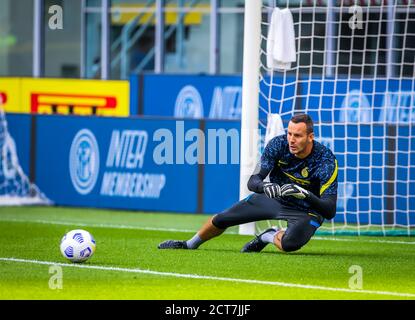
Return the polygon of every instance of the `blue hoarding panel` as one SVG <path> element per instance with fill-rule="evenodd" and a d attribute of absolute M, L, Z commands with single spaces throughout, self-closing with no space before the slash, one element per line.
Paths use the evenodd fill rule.
<path fill-rule="evenodd" d="M 182 75 L 157 75 L 149 74 L 144 76 L 143 85 L 143 101 L 144 115 L 189 118 L 232 119 L 240 119 L 242 103 L 242 76 Z M 295 96 L 297 88 L 297 82 L 295 77 L 289 76 L 274 75 L 272 79 L 265 76 L 260 83 L 259 105 L 260 109 L 259 117 L 264 120 L 268 111 L 281 114 L 284 121 L 288 121 L 296 101 Z M 268 99 L 272 100 L 272 106 L 268 104 Z M 272 80 L 273 85 L 269 86 Z"/>
<path fill-rule="evenodd" d="M 217 213 L 221 212 L 232 205 L 239 200 L 239 192 L 240 170 L 239 162 L 240 156 L 240 121 L 205 121 L 205 135 L 208 147 L 207 150 L 204 169 L 203 209 L 204 213 Z"/>
<path fill-rule="evenodd" d="M 144 76 L 143 83 L 143 115 L 161 116 L 185 118 L 205 118 L 228 119 L 236 119 L 240 118 L 242 91 L 242 80 L 241 76 L 215 76 L 201 75 L 197 76 L 191 75 L 153 75 L 149 74 Z"/>
<path fill-rule="evenodd" d="M 187 212 L 195 212 L 197 207 L 197 165 L 188 165 L 185 153 L 191 142 L 185 140 L 184 132 L 200 127 L 198 121 L 180 121 L 107 118 L 43 116 L 38 118 L 36 181 L 41 190 L 58 205 L 87 206 L 111 208 Z"/>
<path fill-rule="evenodd" d="M 413 88 L 415 88 L 415 80 L 410 78 L 404 79 L 378 79 L 372 78 L 362 79 L 330 78 L 312 77 L 302 76 L 300 79 L 300 105 L 301 109 L 306 111 L 316 122 L 330 122 L 367 123 L 371 122 L 388 123 L 410 123 L 415 117 L 415 106 L 413 96 Z"/>
<path fill-rule="evenodd" d="M 130 116 L 134 116 L 139 114 L 139 110 L 140 92 L 140 79 L 139 75 L 133 74 L 129 76 L 130 88 L 130 113 L 129 111 Z"/>

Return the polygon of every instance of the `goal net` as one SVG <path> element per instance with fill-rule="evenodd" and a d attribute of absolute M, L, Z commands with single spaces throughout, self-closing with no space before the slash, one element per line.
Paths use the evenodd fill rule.
<path fill-rule="evenodd" d="M 258 124 L 262 138 L 269 126 L 269 115 L 279 115 L 286 129 L 289 120 L 295 113 L 306 112 L 314 119 L 316 140 L 329 147 L 335 154 L 339 164 L 337 213 L 335 219 L 325 222 L 317 233 L 342 234 L 415 235 L 415 66 L 415 6 L 412 1 L 397 0 L 393 1 L 336 1 L 332 0 L 312 1 L 289 0 L 285 1 L 262 0 L 259 49 Z M 290 61 L 290 27 L 293 31 L 294 59 Z M 278 65 L 269 60 L 279 54 L 286 64 Z M 284 46 L 280 52 L 275 43 Z M 287 21 L 290 14 L 292 19 L 291 25 Z M 257 228 L 263 228 L 264 224 L 258 223 Z M 264 142 L 258 150 L 263 150 Z"/>
<path fill-rule="evenodd" d="M 16 150 L 16 145 L 13 139 L 9 133 L 5 113 L 0 103 L 0 146 L 1 158 L 0 165 L 0 206 L 31 205 L 48 205 L 52 202 L 39 190 L 37 186 L 30 182 L 28 178 L 20 166 Z"/>

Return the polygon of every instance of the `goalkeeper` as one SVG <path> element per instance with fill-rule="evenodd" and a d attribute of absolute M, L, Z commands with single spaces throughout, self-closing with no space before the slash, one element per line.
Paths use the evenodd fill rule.
<path fill-rule="evenodd" d="M 337 161 L 332 152 L 326 147 L 314 140 L 313 123 L 312 119 L 307 114 L 297 114 L 292 117 L 288 126 L 287 134 L 275 137 L 269 141 L 261 157 L 261 163 L 259 172 L 251 176 L 248 182 L 248 189 L 254 193 L 235 204 L 230 208 L 210 218 L 192 238 L 186 241 L 168 240 L 159 244 L 158 249 L 196 249 L 203 243 L 223 233 L 228 227 L 261 220 L 287 220 L 287 229 L 270 228 L 255 237 L 242 248 L 241 252 L 260 252 L 267 244 L 272 243 L 280 250 L 284 252 L 296 251 L 306 244 L 322 224 L 325 219 L 332 219 L 336 214 L 337 191 L 337 174 L 338 170 Z M 270 182 L 263 181 L 269 174 Z"/>

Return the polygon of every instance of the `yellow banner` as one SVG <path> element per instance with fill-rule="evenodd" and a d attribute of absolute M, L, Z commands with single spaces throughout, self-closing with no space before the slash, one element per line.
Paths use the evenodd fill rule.
<path fill-rule="evenodd" d="M 11 112 L 17 113 L 28 112 L 28 110 L 24 108 L 21 102 L 21 78 L 0 78 L 0 104 L 6 111 Z"/>
<path fill-rule="evenodd" d="M 128 23 L 138 16 L 137 24 L 146 24 L 155 25 L 155 11 L 156 9 L 154 5 L 146 8 L 146 5 L 134 4 L 120 4 L 112 6 L 111 23 L 114 25 L 122 25 Z M 201 25 L 203 18 L 203 14 L 208 15 L 208 12 L 202 12 L 210 9 L 210 5 L 204 4 L 199 4 L 192 7 L 186 6 L 182 9 L 190 9 L 195 10 L 183 14 L 183 24 L 187 26 L 192 25 Z M 165 21 L 165 25 L 176 25 L 180 16 L 180 13 L 173 11 L 178 9 L 177 4 L 166 4 Z M 139 12 L 145 9 L 151 12 Z M 135 10 L 129 12 L 128 9 Z M 197 9 L 201 9 L 201 11 L 197 11 Z"/>
<path fill-rule="evenodd" d="M 4 108 L 6 112 L 38 113 L 43 114 L 66 114 L 89 115 L 112 116 L 129 116 L 129 81 L 116 81 L 65 79 L 44 79 L 22 78 L 0 78 L 0 98 L 2 97 L 1 92 L 4 91 L 7 98 Z"/>

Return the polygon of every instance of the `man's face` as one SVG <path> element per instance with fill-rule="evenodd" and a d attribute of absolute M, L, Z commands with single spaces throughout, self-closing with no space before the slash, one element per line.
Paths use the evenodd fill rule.
<path fill-rule="evenodd" d="M 314 133 L 307 134 L 307 128 L 306 124 L 302 122 L 300 123 L 295 123 L 290 120 L 288 127 L 287 138 L 289 145 L 289 149 L 292 154 L 298 157 L 302 158 L 307 156 L 311 152 L 313 144 Z"/>

